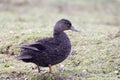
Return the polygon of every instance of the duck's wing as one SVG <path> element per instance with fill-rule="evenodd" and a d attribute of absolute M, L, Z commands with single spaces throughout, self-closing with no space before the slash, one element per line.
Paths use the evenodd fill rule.
<path fill-rule="evenodd" d="M 55 49 L 58 45 L 54 39 L 55 38 L 45 38 L 43 39 L 38 40 L 34 43 L 28 44 L 23 44 L 20 46 L 19 47 L 19 48 L 26 49 L 31 49 L 37 51 L 41 51 L 42 52 L 48 49 L 50 50 L 52 47 L 52 51 L 54 47 Z"/>
<path fill-rule="evenodd" d="M 61 42 L 57 41 L 53 38 L 45 38 L 43 39 L 38 40 L 35 42 L 39 43 L 47 48 L 48 47 L 57 47 L 60 43 Z"/>
<path fill-rule="evenodd" d="M 43 44 L 37 43 L 32 43 L 30 44 L 25 44 L 18 46 L 19 48 L 26 49 L 31 49 L 37 51 L 42 51 L 46 49 L 45 46 L 41 45 Z"/>

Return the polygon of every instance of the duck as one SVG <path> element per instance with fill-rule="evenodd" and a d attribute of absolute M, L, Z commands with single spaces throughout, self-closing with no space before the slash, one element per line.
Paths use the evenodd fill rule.
<path fill-rule="evenodd" d="M 71 51 L 71 43 L 69 38 L 65 32 L 66 30 L 70 30 L 78 32 L 78 30 L 73 27 L 72 24 L 69 20 L 65 19 L 59 19 L 61 20 L 57 21 L 54 27 L 53 32 L 53 37 L 49 37 L 37 40 L 32 43 L 19 45 L 20 51 L 19 56 L 18 54 L 17 59 L 22 60 L 24 62 L 30 62 L 36 64 L 38 69 L 38 72 L 40 72 L 40 67 L 48 67 L 49 69 L 49 73 L 52 73 L 52 66 L 60 63 L 66 59 L 67 58 Z"/>

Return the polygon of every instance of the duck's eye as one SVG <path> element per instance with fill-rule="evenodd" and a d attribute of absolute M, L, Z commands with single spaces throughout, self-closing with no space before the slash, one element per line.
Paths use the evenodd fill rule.
<path fill-rule="evenodd" d="M 68 27 L 71 25 L 67 24 Z"/>
<path fill-rule="evenodd" d="M 69 24 L 67 24 L 67 27 L 70 28 L 72 26 Z"/>

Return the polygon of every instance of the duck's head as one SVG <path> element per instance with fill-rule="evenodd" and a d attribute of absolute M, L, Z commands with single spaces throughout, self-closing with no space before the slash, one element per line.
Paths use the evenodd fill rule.
<path fill-rule="evenodd" d="M 57 32 L 61 32 L 66 30 L 70 30 L 78 32 L 78 30 L 73 27 L 71 22 L 69 20 L 65 19 L 62 19 L 58 21 L 55 25 L 54 31 Z"/>

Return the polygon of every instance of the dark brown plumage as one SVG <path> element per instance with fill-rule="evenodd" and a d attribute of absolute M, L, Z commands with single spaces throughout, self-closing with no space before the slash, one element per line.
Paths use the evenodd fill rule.
<path fill-rule="evenodd" d="M 32 44 L 24 44 L 20 46 L 21 50 L 20 55 L 17 56 L 17 58 L 24 61 L 25 62 L 30 62 L 35 63 L 38 67 L 38 71 L 40 72 L 39 66 L 45 67 L 49 67 L 50 71 L 51 72 L 52 72 L 51 70 L 51 66 L 59 63 L 66 59 L 69 54 L 71 50 L 71 45 L 70 41 L 68 37 L 64 31 L 65 30 L 69 30 L 78 31 L 75 29 L 74 28 L 69 20 L 65 19 L 62 19 L 58 21 L 55 25 L 54 30 L 53 37 L 49 38 L 46 38 L 39 40 Z"/>

